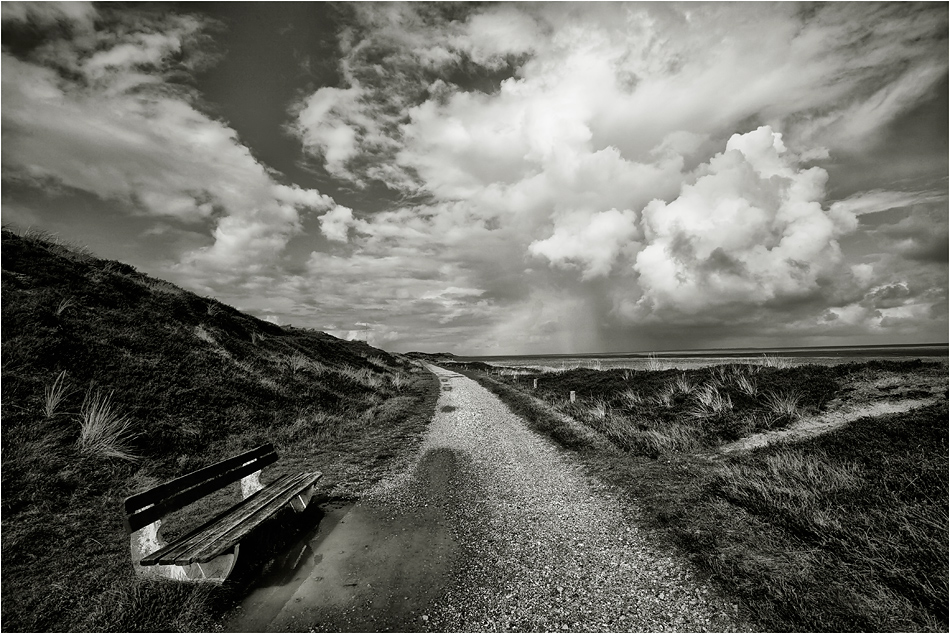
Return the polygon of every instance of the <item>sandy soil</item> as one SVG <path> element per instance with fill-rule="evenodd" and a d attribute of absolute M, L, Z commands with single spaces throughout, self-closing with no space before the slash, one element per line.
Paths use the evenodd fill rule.
<path fill-rule="evenodd" d="M 920 371 L 900 372 L 892 370 L 867 370 L 852 376 L 842 387 L 838 396 L 829 403 L 825 411 L 817 415 L 807 416 L 785 429 L 759 433 L 721 447 L 720 453 L 730 453 L 748 450 L 779 442 L 794 442 L 832 431 L 854 420 L 911 410 L 946 398 L 947 384 L 947 372 L 945 366 L 941 368 L 928 368 Z"/>
<path fill-rule="evenodd" d="M 532 432 L 493 395 L 463 375 L 433 367 L 442 384 L 442 396 L 415 465 L 380 485 L 350 508 L 329 509 L 323 521 L 247 599 L 224 629 L 236 631 L 727 631 L 737 629 L 736 606 L 724 602 L 683 563 L 657 547 L 629 521 L 629 514 L 603 486 L 592 480 L 550 441 Z"/>

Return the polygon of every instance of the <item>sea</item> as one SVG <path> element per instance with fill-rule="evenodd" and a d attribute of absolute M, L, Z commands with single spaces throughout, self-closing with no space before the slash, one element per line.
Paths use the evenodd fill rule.
<path fill-rule="evenodd" d="M 691 369 L 726 364 L 757 364 L 784 367 L 813 364 L 828 365 L 868 361 L 874 359 L 896 361 L 919 359 L 923 361 L 940 362 L 947 366 L 950 359 L 950 347 L 946 344 L 918 344 L 914 345 L 890 345 L 823 347 L 744 348 L 706 350 L 682 350 L 657 352 L 486 356 L 457 357 L 457 361 L 477 361 L 500 367 L 518 367 L 546 371 L 560 371 L 577 368 L 585 368 L 601 370 L 623 368 L 639 370 Z"/>

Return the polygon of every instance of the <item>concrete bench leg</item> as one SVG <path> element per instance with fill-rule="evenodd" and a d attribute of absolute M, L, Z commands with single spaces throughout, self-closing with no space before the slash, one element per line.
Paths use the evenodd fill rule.
<path fill-rule="evenodd" d="M 299 513 L 303 512 L 308 506 L 316 489 L 316 484 L 315 484 L 308 487 L 290 501 L 292 508 Z"/>
<path fill-rule="evenodd" d="M 165 543 L 160 535 L 161 519 L 132 533 L 130 537 L 130 547 L 133 566 L 140 577 L 170 579 L 180 581 L 207 581 L 221 583 L 230 575 L 237 561 L 239 546 L 235 546 L 232 552 L 220 556 L 206 563 L 196 563 L 184 566 L 170 565 L 158 565 L 142 566 L 139 562 L 146 556 L 163 547 Z"/>

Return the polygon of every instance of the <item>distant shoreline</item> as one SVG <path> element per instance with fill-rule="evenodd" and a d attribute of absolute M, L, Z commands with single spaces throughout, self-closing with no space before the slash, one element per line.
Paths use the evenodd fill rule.
<path fill-rule="evenodd" d="M 933 343 L 931 344 L 889 344 L 858 346 L 786 347 L 766 348 L 728 348 L 724 349 L 659 351 L 651 352 L 548 354 L 499 355 L 476 356 L 460 355 L 455 358 L 459 361 L 480 361 L 485 362 L 502 360 L 525 359 L 644 359 L 652 356 L 658 358 L 736 358 L 767 355 L 776 355 L 789 357 L 950 357 L 950 344 Z"/>

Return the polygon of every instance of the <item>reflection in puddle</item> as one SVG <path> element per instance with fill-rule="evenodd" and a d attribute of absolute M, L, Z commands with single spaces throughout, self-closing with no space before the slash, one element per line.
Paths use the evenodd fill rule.
<path fill-rule="evenodd" d="M 259 632 L 267 630 L 269 625 L 324 557 L 316 553 L 319 546 L 348 513 L 354 504 L 349 501 L 331 501 L 318 505 L 323 515 L 315 529 L 306 533 L 281 556 L 266 566 L 259 580 L 252 586 L 248 595 L 223 629 L 236 632 Z"/>

